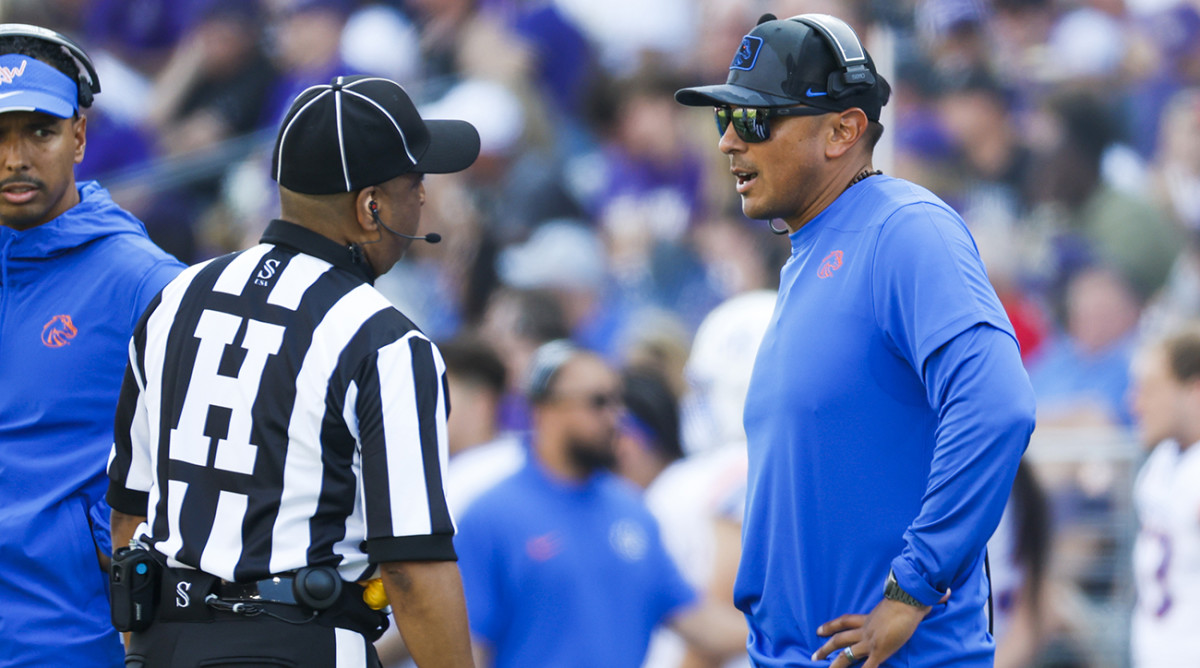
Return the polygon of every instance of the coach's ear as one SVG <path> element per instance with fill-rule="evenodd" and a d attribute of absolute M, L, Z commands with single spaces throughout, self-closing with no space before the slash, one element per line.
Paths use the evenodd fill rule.
<path fill-rule="evenodd" d="M 827 140 L 825 154 L 827 158 L 832 159 L 842 156 L 855 146 L 864 135 L 868 124 L 868 120 L 864 112 L 858 108 L 851 108 L 836 114 L 831 114 L 829 124 L 827 128 Z"/>

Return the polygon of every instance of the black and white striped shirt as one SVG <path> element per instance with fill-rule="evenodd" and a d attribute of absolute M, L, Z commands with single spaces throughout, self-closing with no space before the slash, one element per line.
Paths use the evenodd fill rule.
<path fill-rule="evenodd" d="M 376 562 L 454 559 L 453 524 L 441 486 L 447 457 L 445 368 L 437 348 L 371 285 L 371 273 L 348 248 L 295 224 L 273 220 L 258 246 L 189 268 L 165 288 L 148 309 L 135 331 L 117 414 L 115 441 L 109 464 L 109 504 L 119 512 L 148 518 L 136 535 L 167 557 L 168 565 L 196 568 L 228 580 L 250 581 L 312 565 L 336 565 L 345 580 L 356 581 L 372 573 Z"/>

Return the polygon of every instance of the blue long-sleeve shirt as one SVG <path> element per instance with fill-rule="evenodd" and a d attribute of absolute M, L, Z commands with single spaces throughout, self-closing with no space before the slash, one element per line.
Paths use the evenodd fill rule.
<path fill-rule="evenodd" d="M 744 414 L 750 461 L 743 553 L 734 599 L 748 617 L 750 655 L 759 666 L 819 666 L 809 658 L 826 640 L 816 635 L 817 626 L 845 613 L 867 613 L 880 601 L 888 571 L 893 568 L 902 587 L 924 603 L 935 604 L 948 587 L 954 592 L 946 605 L 936 606 L 887 666 L 991 666 L 994 647 L 987 629 L 983 550 L 1003 510 L 1019 460 L 1033 428 L 1034 399 L 1010 324 L 987 278 L 977 250 L 961 218 L 928 191 L 896 178 L 872 177 L 854 186 L 791 237 L 793 255 L 783 269 L 777 307 L 758 354 Z"/>
<path fill-rule="evenodd" d="M 22 232 L 0 226 L 0 573 L 0 667 L 81 666 L 122 666 L 123 648 L 110 620 L 106 574 L 100 569 L 96 552 L 111 552 L 105 469 L 112 442 L 115 409 L 133 328 L 147 304 L 184 265 L 151 243 L 140 221 L 118 207 L 97 183 L 80 183 L 81 202 L 53 220 Z"/>

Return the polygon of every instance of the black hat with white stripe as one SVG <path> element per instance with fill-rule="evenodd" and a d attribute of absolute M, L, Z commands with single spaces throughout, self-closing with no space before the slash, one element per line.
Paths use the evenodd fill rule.
<path fill-rule="evenodd" d="M 272 176 L 283 187 L 296 192 L 318 195 L 352 192 L 388 181 L 405 173 L 447 173 L 460 171 L 471 165 L 479 155 L 480 141 L 478 133 L 471 124 L 460 120 L 423 120 L 403 87 L 385 78 L 366 76 L 339 77 L 329 84 L 310 87 L 297 97 L 283 120 L 273 153 Z"/>
<path fill-rule="evenodd" d="M 824 14 L 802 14 L 782 21 L 766 13 L 752 31 L 744 37 L 731 63 L 726 83 L 681 89 L 674 94 L 677 102 L 690 106 L 780 107 L 801 104 L 838 112 L 853 107 L 862 109 L 870 120 L 877 121 L 890 96 L 891 86 L 876 69 L 875 63 L 851 27 L 839 18 Z"/>

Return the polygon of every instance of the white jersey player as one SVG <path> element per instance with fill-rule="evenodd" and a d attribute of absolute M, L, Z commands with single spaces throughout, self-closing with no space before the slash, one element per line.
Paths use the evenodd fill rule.
<path fill-rule="evenodd" d="M 1200 666 L 1200 551 L 1200 448 L 1195 444 L 1200 441 L 1200 330 L 1190 329 L 1145 349 L 1134 362 L 1133 406 L 1143 444 L 1156 444 L 1139 472 L 1133 493 L 1139 527 L 1133 558 L 1137 601 L 1132 620 L 1132 651 L 1134 668 L 1169 666 Z"/>
<path fill-rule="evenodd" d="M 682 401 L 681 428 L 686 456 L 665 469 L 646 490 L 646 504 L 659 521 L 664 544 L 686 579 L 704 596 L 725 598 L 732 609 L 732 585 L 740 552 L 740 528 L 745 500 L 747 461 L 742 414 L 753 361 L 773 311 L 776 292 L 763 290 L 734 296 L 711 311 L 698 328 L 685 371 L 690 390 Z M 642 668 L 675 668 L 683 663 L 687 647 L 672 631 L 657 630 Z M 726 663 L 725 668 L 749 667 L 745 657 Z"/>

